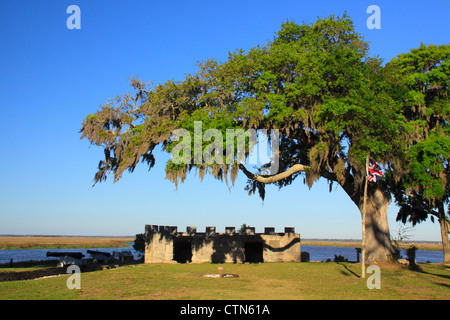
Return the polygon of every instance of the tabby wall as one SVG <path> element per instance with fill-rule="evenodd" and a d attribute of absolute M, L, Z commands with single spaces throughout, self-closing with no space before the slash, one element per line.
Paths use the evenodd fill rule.
<path fill-rule="evenodd" d="M 300 262 L 300 235 L 295 232 L 294 228 L 286 228 L 284 233 L 276 233 L 274 228 L 265 228 L 264 233 L 255 233 L 255 228 L 247 228 L 245 234 L 239 234 L 234 227 L 227 227 L 224 233 L 216 233 L 216 227 L 207 227 L 204 233 L 197 232 L 196 227 L 187 227 L 186 232 L 178 232 L 177 227 L 169 226 L 146 225 L 145 232 L 146 241 L 145 254 L 145 263 L 184 263 L 188 262 L 197 263 L 205 262 L 222 263 L 228 262 L 233 263 L 256 262 Z"/>

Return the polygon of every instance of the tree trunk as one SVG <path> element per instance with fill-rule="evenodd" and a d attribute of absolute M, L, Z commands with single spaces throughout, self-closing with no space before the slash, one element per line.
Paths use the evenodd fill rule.
<path fill-rule="evenodd" d="M 391 241 L 387 215 L 388 206 L 391 201 L 390 195 L 378 189 L 368 193 L 367 197 L 365 221 L 365 263 L 370 264 L 375 262 L 382 263 L 391 262 L 394 250 Z M 358 206 L 362 215 L 363 211 L 363 204 L 364 200 L 362 196 Z"/>
<path fill-rule="evenodd" d="M 439 221 L 441 233 L 442 245 L 443 245 L 444 259 L 443 263 L 448 264 L 450 264 L 450 244 L 449 240 L 447 224 L 445 214 L 444 207 L 442 203 L 441 203 L 438 208 L 439 217 Z"/>

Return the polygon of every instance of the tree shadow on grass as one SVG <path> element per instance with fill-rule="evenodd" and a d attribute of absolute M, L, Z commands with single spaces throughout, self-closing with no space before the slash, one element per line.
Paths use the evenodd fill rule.
<path fill-rule="evenodd" d="M 347 271 L 354 275 L 355 277 L 360 278 L 361 276 L 357 274 L 353 271 L 348 268 L 345 264 L 338 262 L 335 263 L 337 264 L 344 267 Z M 341 273 L 347 276 L 351 276 L 349 274 L 342 270 L 340 270 Z"/>
<path fill-rule="evenodd" d="M 425 274 L 442 278 L 449 280 L 450 280 L 450 274 L 448 275 L 447 275 L 436 273 L 429 272 L 424 270 L 425 269 L 421 267 L 417 268 L 413 267 L 412 268 L 410 267 L 409 269 L 416 272 Z"/>
<path fill-rule="evenodd" d="M 412 271 L 417 272 L 423 274 L 429 275 L 435 277 L 442 278 L 448 280 L 450 280 L 450 275 L 446 275 L 442 274 L 429 272 L 424 270 L 425 269 L 421 267 L 417 268 L 412 267 L 414 268 L 408 268 Z M 450 288 L 450 284 L 444 283 L 437 280 L 439 279 L 433 279 L 432 281 L 434 284 L 448 288 Z"/>

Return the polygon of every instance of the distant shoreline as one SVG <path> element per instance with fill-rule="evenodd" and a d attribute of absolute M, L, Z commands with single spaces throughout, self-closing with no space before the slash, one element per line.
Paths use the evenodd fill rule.
<path fill-rule="evenodd" d="M 301 242 L 302 245 L 321 246 L 349 247 L 361 247 L 361 240 L 351 239 L 346 240 L 334 239 L 302 239 Z M 443 251 L 441 242 L 431 241 L 403 241 L 400 245 L 400 249 L 406 249 L 413 245 L 419 250 Z"/>
<path fill-rule="evenodd" d="M 135 236 L 100 236 L 60 235 L 0 235 L 0 250 L 15 249 L 58 248 L 77 248 L 100 247 L 120 247 L 124 246 L 126 242 L 130 242 L 134 241 Z M 301 245 L 322 246 L 347 247 L 361 247 L 361 240 L 355 239 L 313 239 L 301 239 Z M 400 244 L 400 249 L 406 249 L 413 245 L 419 250 L 425 250 L 442 251 L 442 246 L 441 242 L 431 241 L 405 241 Z"/>
<path fill-rule="evenodd" d="M 92 248 L 105 248 L 128 247 L 130 242 L 134 241 L 134 237 L 101 237 L 55 236 L 0 236 L 0 250 L 10 250 L 33 249 L 69 249 Z"/>
<path fill-rule="evenodd" d="M 332 242 L 357 243 L 361 243 L 361 239 L 330 239 L 310 238 L 302 238 L 302 242 Z M 441 241 L 437 241 L 419 240 L 406 240 L 402 242 L 405 243 L 414 243 L 433 244 L 441 244 Z"/>
<path fill-rule="evenodd" d="M 102 238 L 108 239 L 111 238 L 130 239 L 134 239 L 136 235 L 121 235 L 117 236 L 109 235 L 49 235 L 29 234 L 31 235 L 25 234 L 0 234 L 0 238 L 3 237 L 25 237 L 30 238 L 34 237 L 38 238 L 39 237 L 43 238 L 47 237 L 52 238 Z M 317 238 L 301 238 L 301 242 L 324 242 L 331 243 L 329 242 L 342 243 L 361 243 L 361 239 L 347 239 Z M 407 241 L 402 242 L 406 244 L 412 243 L 410 244 L 437 244 L 441 245 L 441 241 L 416 240 L 411 240 Z"/>
<path fill-rule="evenodd" d="M 65 238 L 131 238 L 135 239 L 135 235 L 114 236 L 106 235 L 38 235 L 30 234 L 32 235 L 20 234 L 0 234 L 0 238 L 3 237 L 29 237 L 37 237 L 35 238 L 41 237 L 56 238 L 54 237 Z"/>

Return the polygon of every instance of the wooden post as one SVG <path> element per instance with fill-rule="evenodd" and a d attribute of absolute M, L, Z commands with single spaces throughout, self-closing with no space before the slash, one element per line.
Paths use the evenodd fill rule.
<path fill-rule="evenodd" d="M 361 261 L 360 260 L 361 248 L 355 248 L 356 250 L 357 256 L 356 261 L 357 263 Z"/>
<path fill-rule="evenodd" d="M 365 178 L 364 197 L 363 201 L 362 220 L 362 240 L 361 257 L 362 277 L 363 278 L 365 278 L 365 258 L 366 254 L 365 241 L 365 232 L 366 216 L 366 203 L 367 195 L 368 177 L 367 179 L 368 173 L 368 168 L 370 152 L 367 153 L 366 164 L 366 174 Z"/>

